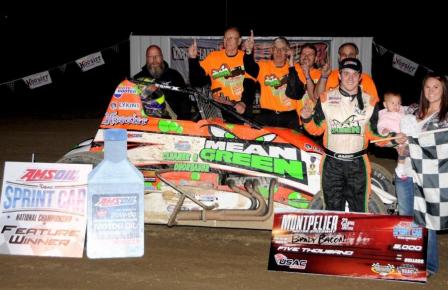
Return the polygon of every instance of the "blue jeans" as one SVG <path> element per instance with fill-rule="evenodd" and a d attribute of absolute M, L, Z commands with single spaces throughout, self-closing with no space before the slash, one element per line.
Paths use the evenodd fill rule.
<path fill-rule="evenodd" d="M 412 177 L 400 178 L 395 175 L 395 186 L 397 195 L 399 215 L 413 216 L 414 208 L 414 188 L 413 181 Z M 439 266 L 438 249 L 437 235 L 436 231 L 432 230 L 428 230 L 427 258 L 427 270 L 434 273 L 438 271 Z"/>

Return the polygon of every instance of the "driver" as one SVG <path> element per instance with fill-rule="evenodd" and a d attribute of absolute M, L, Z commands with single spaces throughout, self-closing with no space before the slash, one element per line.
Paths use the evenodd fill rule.
<path fill-rule="evenodd" d="M 377 133 L 378 109 L 375 98 L 362 91 L 359 85 L 361 80 L 362 66 L 360 61 L 355 58 L 347 58 L 341 61 L 339 68 L 339 86 L 334 89 L 322 93 L 314 109 L 314 114 L 311 107 L 304 107 L 301 114 L 305 129 L 311 134 L 316 135 L 324 134 L 323 143 L 325 154 L 321 161 L 321 181 L 324 199 L 325 209 L 330 210 L 344 211 L 347 201 L 350 211 L 358 212 L 368 212 L 368 198 L 370 194 L 370 164 L 366 154 L 369 140 L 381 139 L 383 137 Z M 402 133 L 398 141 L 403 144 L 406 140 Z M 384 146 L 390 142 L 384 141 L 377 145 Z"/>

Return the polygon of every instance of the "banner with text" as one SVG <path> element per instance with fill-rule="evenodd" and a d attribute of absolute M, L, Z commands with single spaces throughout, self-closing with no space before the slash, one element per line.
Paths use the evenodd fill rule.
<path fill-rule="evenodd" d="M 270 270 L 345 276 L 364 278 L 420 282 L 426 282 L 426 248 L 427 230 L 413 222 L 413 217 L 398 216 L 306 210 L 297 212 L 275 213 L 268 269 Z"/>
<path fill-rule="evenodd" d="M 100 51 L 95 53 L 91 54 L 76 60 L 77 65 L 78 65 L 83 72 L 87 71 L 94 68 L 105 64 L 104 60 Z"/>
<path fill-rule="evenodd" d="M 6 162 L 5 165 L 0 208 L 0 254 L 44 256 L 79 257 L 83 255 L 86 225 L 86 211 L 87 177 L 92 168 L 90 164 L 33 163 L 23 162 Z"/>
<path fill-rule="evenodd" d="M 52 83 L 51 77 L 48 70 L 43 72 L 37 73 L 23 78 L 23 80 L 27 85 L 30 89 L 32 89 L 46 85 Z"/>
<path fill-rule="evenodd" d="M 419 65 L 416 63 L 404 57 L 397 54 L 393 54 L 392 66 L 397 69 L 412 76 L 415 76 L 416 71 Z"/>

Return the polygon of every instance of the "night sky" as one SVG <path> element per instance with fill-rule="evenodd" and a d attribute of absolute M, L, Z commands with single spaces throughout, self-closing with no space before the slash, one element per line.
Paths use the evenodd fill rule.
<path fill-rule="evenodd" d="M 355 9 L 361 2 L 339 2 L 329 6 L 317 2 L 289 1 L 263 2 L 263 8 L 254 3 L 232 0 L 215 0 L 213 5 L 219 8 L 211 8 L 211 1 L 166 1 L 159 3 L 151 1 L 146 4 L 122 5 L 112 8 L 96 5 L 82 6 L 79 2 L 64 4 L 58 13 L 40 6 L 38 10 L 28 6 L 27 12 L 18 9 L 0 10 L 0 22 L 2 66 L 0 73 L 0 83 L 46 70 L 98 51 L 115 44 L 128 38 L 130 33 L 145 35 L 221 35 L 226 26 L 238 26 L 244 36 L 249 34 L 250 29 L 254 29 L 256 36 L 373 36 L 375 41 L 390 50 L 417 63 L 448 75 L 448 49 L 443 11 L 437 6 L 425 2 L 418 7 L 390 7 L 377 1 L 365 2 L 361 5 L 370 5 L 371 9 Z M 90 75 L 98 80 L 97 86 L 101 86 L 100 79 L 110 78 L 105 95 L 109 94 L 113 83 L 128 75 L 129 55 L 120 55 L 119 59 L 120 63 L 113 73 Z M 395 85 L 392 79 L 397 73 L 388 74 L 376 71 L 374 77 L 387 76 L 388 80 L 380 80 L 381 86 L 415 87 L 408 93 L 415 96 L 415 91 L 420 85 L 420 80 L 405 76 L 399 76 Z M 75 81 L 93 83 L 84 77 Z M 66 93 L 66 88 L 60 88 L 57 94 Z M 376 67 L 383 69 L 380 62 Z M 185 13 L 193 8 L 195 12 Z M 52 94 L 51 90 L 45 89 L 48 93 Z"/>

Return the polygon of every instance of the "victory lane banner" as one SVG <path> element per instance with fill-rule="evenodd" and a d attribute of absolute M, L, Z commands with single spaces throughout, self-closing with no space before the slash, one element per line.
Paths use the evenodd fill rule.
<path fill-rule="evenodd" d="M 418 282 L 426 282 L 426 260 L 427 230 L 413 222 L 412 217 L 340 212 L 300 210 L 296 212 L 275 213 L 268 267 L 269 270 L 344 276 L 363 278 Z"/>
<path fill-rule="evenodd" d="M 88 174 L 92 169 L 92 165 L 84 164 L 39 163 L 17 162 L 6 162 L 5 165 L 1 196 L 0 217 L 0 254 L 43 256 L 82 257 L 84 245 L 86 225 L 87 180 Z"/>

